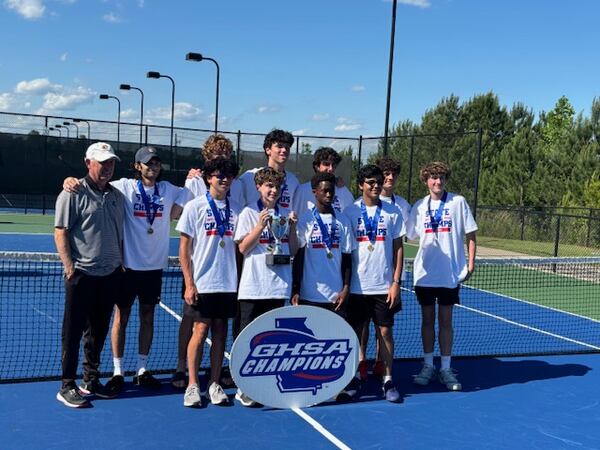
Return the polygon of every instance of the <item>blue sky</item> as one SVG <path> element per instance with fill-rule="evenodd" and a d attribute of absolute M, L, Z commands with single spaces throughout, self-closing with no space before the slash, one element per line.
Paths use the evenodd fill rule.
<path fill-rule="evenodd" d="M 194 0 L 0 0 L 0 25 L 4 39 L 0 52 L 0 110 L 112 120 L 117 116 L 114 102 L 97 99 L 100 92 L 118 96 L 122 103 L 122 121 L 139 122 L 139 93 L 118 91 L 119 83 L 128 83 L 144 90 L 146 123 L 169 125 L 170 115 L 170 82 L 145 78 L 146 72 L 153 69 L 176 79 L 176 126 L 211 129 L 214 120 L 215 66 L 208 62 L 194 63 L 185 61 L 185 54 L 191 50 L 216 59 L 221 67 L 220 129 L 265 132 L 277 126 L 305 135 L 346 136 L 375 136 L 383 133 L 392 0 Z M 597 20 L 600 16 L 600 3 L 595 0 L 562 1 L 558 0 L 400 0 L 398 4 L 391 123 L 406 119 L 416 121 L 443 97 L 454 93 L 463 99 L 492 90 L 506 107 L 520 101 L 537 112 L 551 109 L 560 95 L 567 95 L 577 112 L 588 114 L 593 97 L 600 96 Z"/>

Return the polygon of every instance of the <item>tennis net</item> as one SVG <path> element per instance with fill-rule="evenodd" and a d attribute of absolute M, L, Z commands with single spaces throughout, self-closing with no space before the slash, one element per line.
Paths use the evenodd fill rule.
<path fill-rule="evenodd" d="M 453 355 L 458 357 L 563 354 L 600 352 L 600 258 L 536 258 L 532 259 L 478 259 L 475 275 L 460 289 L 461 304 L 453 310 L 455 335 Z M 61 333 L 64 299 L 62 267 L 57 254 L 0 252 L 0 382 L 60 379 Z M 164 273 L 161 303 L 156 311 L 154 341 L 149 360 L 149 369 L 159 373 L 171 372 L 176 366 L 179 321 L 183 303 L 181 298 L 182 278 L 177 258 L 171 258 Z M 422 355 L 420 332 L 420 311 L 412 286 L 412 260 L 406 260 L 407 273 L 402 288 L 403 310 L 397 314 L 394 329 L 395 357 L 402 359 L 418 358 Z M 128 326 L 124 368 L 134 370 L 137 356 L 137 337 L 139 326 L 136 301 Z M 109 337 L 103 351 L 101 372 L 110 374 L 112 367 Z M 367 353 L 370 358 L 374 357 L 374 333 L 372 328 Z M 201 366 L 208 367 L 208 351 Z M 231 334 L 226 348 L 231 348 Z"/>

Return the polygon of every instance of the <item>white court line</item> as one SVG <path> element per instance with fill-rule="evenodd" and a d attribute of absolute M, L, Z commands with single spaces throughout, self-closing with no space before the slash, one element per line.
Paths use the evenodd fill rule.
<path fill-rule="evenodd" d="M 342 450 L 350 450 L 350 448 L 337 438 L 324 427 L 321 424 L 299 408 L 291 408 L 291 410 L 308 423 L 317 431 L 338 448 Z M 158 304 L 168 313 L 181 323 L 182 317 L 162 302 Z M 231 359 L 230 354 L 225 351 L 225 357 L 229 360 Z M 206 342 L 210 345 L 212 344 L 211 340 L 207 337 Z"/>
<path fill-rule="evenodd" d="M 490 313 L 473 308 L 468 307 L 460 304 L 457 304 L 456 306 L 467 310 L 473 312 L 489 317 L 493 318 L 506 323 L 540 333 L 546 335 L 573 343 L 596 350 L 600 350 L 600 347 L 550 332 L 513 321 L 500 316 L 495 315 Z M 409 292 L 414 293 L 414 290 L 404 288 L 400 288 Z M 487 293 L 494 294 L 493 292 L 489 292 Z M 563 311 L 557 310 L 559 312 Z"/>

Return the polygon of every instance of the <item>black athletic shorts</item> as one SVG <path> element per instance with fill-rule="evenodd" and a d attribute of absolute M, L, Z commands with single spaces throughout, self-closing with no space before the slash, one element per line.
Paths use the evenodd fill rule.
<path fill-rule="evenodd" d="M 197 294 L 196 301 L 193 305 L 184 304 L 184 314 L 191 317 L 195 321 L 199 321 L 203 319 L 227 319 L 235 317 L 237 313 L 237 293 L 233 292 L 226 293 L 217 293 Z"/>
<path fill-rule="evenodd" d="M 433 287 L 428 287 L 416 286 L 414 287 L 417 299 L 421 306 L 428 306 L 433 305 L 437 302 L 438 304 L 448 306 L 460 303 L 459 298 L 459 285 L 455 288 Z"/>
<path fill-rule="evenodd" d="M 329 302 L 315 302 L 307 300 L 299 299 L 298 304 L 305 306 L 312 306 L 326 309 L 337 314 L 341 317 L 345 319 L 346 317 L 346 306 L 349 300 L 347 297 L 346 301 L 338 311 L 335 311 L 336 304 Z"/>
<path fill-rule="evenodd" d="M 352 327 L 356 330 L 364 324 L 367 320 L 372 319 L 375 325 L 380 326 L 390 327 L 394 325 L 394 315 L 402 309 L 400 298 L 397 302 L 394 308 L 390 309 L 387 300 L 387 294 L 373 295 L 368 295 L 350 294 L 346 311 L 348 321 Z"/>
<path fill-rule="evenodd" d="M 286 299 L 238 299 L 239 305 L 240 319 L 239 330 L 240 332 L 254 320 L 259 316 L 267 312 L 284 306 Z"/>
<path fill-rule="evenodd" d="M 130 308 L 133 304 L 137 296 L 141 304 L 150 305 L 155 305 L 159 303 L 161 293 L 163 269 L 144 271 L 126 269 L 122 278 L 122 287 L 116 303 L 121 308 Z"/>

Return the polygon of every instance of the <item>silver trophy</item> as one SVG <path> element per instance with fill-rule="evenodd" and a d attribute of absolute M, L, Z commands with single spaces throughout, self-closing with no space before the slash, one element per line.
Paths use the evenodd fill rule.
<path fill-rule="evenodd" d="M 282 243 L 282 239 L 288 234 L 289 228 L 289 221 L 287 217 L 276 215 L 274 211 L 272 211 L 270 220 L 268 226 L 269 230 L 275 241 L 274 247 L 270 253 L 266 254 L 266 265 L 275 265 L 290 264 L 290 255 L 283 252 Z"/>

